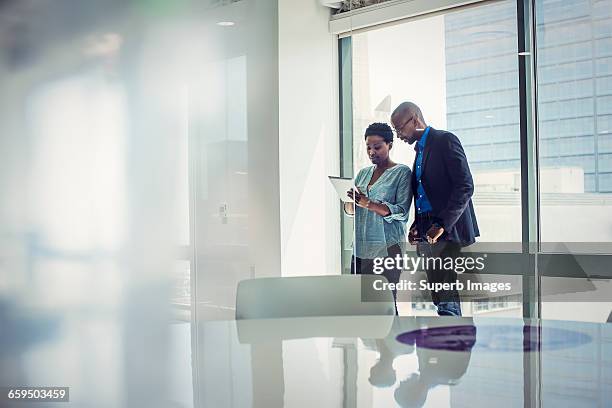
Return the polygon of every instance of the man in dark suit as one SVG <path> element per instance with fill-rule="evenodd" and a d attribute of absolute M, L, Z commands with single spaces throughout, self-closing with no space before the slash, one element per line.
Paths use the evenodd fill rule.
<path fill-rule="evenodd" d="M 412 175 L 412 189 L 414 193 L 415 213 L 415 220 L 410 229 L 408 237 L 411 244 L 417 244 L 417 251 L 420 256 L 430 257 L 453 258 L 460 256 L 460 248 L 474 243 L 479 231 L 471 199 L 474 189 L 473 181 L 465 153 L 459 140 L 454 134 L 427 126 L 420 109 L 415 103 L 404 102 L 395 109 L 391 117 L 391 121 L 399 138 L 410 144 L 415 144 L 416 155 Z M 457 290 L 445 290 L 432 293 L 432 299 L 437 308 L 439 315 L 461 315 L 460 298 Z M 456 271 L 442 268 L 435 264 L 426 270 L 429 282 L 453 283 L 457 281 Z"/>

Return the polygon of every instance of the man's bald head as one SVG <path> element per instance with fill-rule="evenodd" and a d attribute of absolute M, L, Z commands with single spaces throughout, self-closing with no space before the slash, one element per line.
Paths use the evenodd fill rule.
<path fill-rule="evenodd" d="M 396 118 L 400 119 L 410 117 L 417 117 L 425 125 L 425 121 L 422 112 L 418 105 L 412 102 L 403 102 L 395 108 L 391 116 L 391 119 Z"/>
<path fill-rule="evenodd" d="M 419 139 L 426 125 L 421 109 L 414 103 L 410 102 L 403 102 L 394 110 L 391 116 L 391 121 L 399 139 L 407 143 L 412 144 Z"/>

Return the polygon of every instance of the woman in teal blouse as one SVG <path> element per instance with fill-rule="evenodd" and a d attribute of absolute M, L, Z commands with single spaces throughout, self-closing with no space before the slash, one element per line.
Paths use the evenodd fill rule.
<path fill-rule="evenodd" d="M 373 165 L 360 170 L 355 179 L 355 185 L 359 191 L 347 191 L 348 196 L 354 199 L 356 207 L 351 203 L 345 203 L 345 213 L 355 216 L 354 271 L 360 274 L 373 274 L 374 258 L 381 257 L 395 258 L 397 254 L 402 255 L 401 243 L 406 242 L 406 228 L 412 196 L 411 187 L 411 171 L 408 166 L 394 162 L 388 157 L 393 144 L 393 132 L 386 123 L 373 123 L 366 129 L 365 138 L 368 155 Z M 393 268 L 382 273 L 391 282 L 398 283 L 401 270 Z"/>

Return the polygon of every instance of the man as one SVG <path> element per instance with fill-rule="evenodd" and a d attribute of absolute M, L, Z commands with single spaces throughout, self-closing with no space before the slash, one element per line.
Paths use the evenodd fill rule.
<path fill-rule="evenodd" d="M 420 109 L 415 103 L 404 102 L 395 109 L 391 117 L 391 121 L 399 138 L 410 144 L 416 143 L 415 149 L 417 153 L 414 162 L 412 176 L 412 189 L 414 193 L 415 213 L 415 220 L 408 233 L 409 242 L 413 245 L 417 243 L 417 254 L 427 257 L 456 258 L 459 254 L 462 247 L 472 244 L 479 233 L 471 198 L 474 189 L 472 177 L 464 151 L 458 138 L 448 131 L 436 130 L 426 124 Z M 456 290 L 432 291 L 432 298 L 439 315 L 461 316 L 460 299 L 457 289 Z M 439 263 L 431 263 L 434 265 L 426 269 L 428 282 L 454 283 L 458 280 L 456 271 L 438 267 Z"/>

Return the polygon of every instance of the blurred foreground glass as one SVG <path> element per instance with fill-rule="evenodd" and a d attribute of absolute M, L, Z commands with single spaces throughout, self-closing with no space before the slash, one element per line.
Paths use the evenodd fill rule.
<path fill-rule="evenodd" d="M 193 403 L 188 324 L 167 325 L 173 319 L 187 322 L 198 304 L 202 316 L 214 318 L 232 316 L 236 282 L 253 274 L 256 262 L 267 271 L 267 247 L 278 246 L 273 237 L 255 249 L 252 245 L 268 225 L 265 215 L 249 228 L 247 189 L 253 177 L 271 177 L 248 168 L 249 164 L 265 171 L 261 158 L 268 153 L 247 143 L 250 128 L 264 146 L 274 136 L 261 124 L 270 123 L 273 107 L 265 106 L 247 116 L 247 98 L 255 107 L 274 81 L 266 64 L 274 64 L 276 19 L 272 11 L 277 3 L 253 0 L 188 2 L 115 1 L 51 2 L 10 1 L 0 4 L 0 302 L 0 385 L 69 385 L 71 402 L 81 406 L 167 406 L 168 399 L 185 406 Z M 269 193 L 267 184 L 260 192 L 271 200 L 279 195 Z"/>

